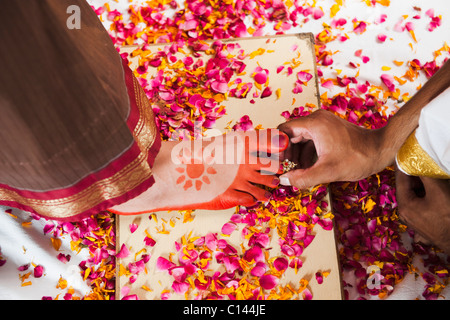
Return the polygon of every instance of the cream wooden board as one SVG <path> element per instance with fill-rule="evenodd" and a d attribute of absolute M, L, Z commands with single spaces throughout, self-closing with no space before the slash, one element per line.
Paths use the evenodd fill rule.
<path fill-rule="evenodd" d="M 222 40 L 226 42 L 238 43 L 248 54 L 263 47 L 267 53 L 243 61 L 247 64 L 244 81 L 252 81 L 250 75 L 258 64 L 269 71 L 269 84 L 274 92 L 271 96 L 263 99 L 257 98 L 255 105 L 248 102 L 253 97 L 249 93 L 246 99 L 229 98 L 222 103 L 226 106 L 227 114 L 216 123 L 215 130 L 210 131 L 212 136 L 224 131 L 230 121 L 234 123 L 244 115 L 249 115 L 254 125 L 260 124 L 265 128 L 275 128 L 286 120 L 281 116 L 282 112 L 309 103 L 318 106 L 319 96 L 313 39 L 312 34 L 299 34 L 295 35 L 286 35 Z M 117 216 L 116 245 L 119 250 L 124 242 L 132 252 L 128 258 L 118 259 L 117 263 L 125 266 L 130 262 L 134 262 L 135 254 L 145 247 L 151 258 L 146 265 L 147 273 L 140 273 L 136 281 L 131 285 L 126 276 L 116 277 L 116 299 L 121 299 L 121 289 L 124 285 L 130 288 L 129 294 L 135 294 L 141 299 L 160 299 L 162 291 L 170 288 L 174 279 L 165 272 L 156 270 L 156 261 L 159 256 L 168 258 L 170 253 L 176 253 L 175 241 L 180 242 L 182 235 L 203 236 L 210 232 L 216 233 L 220 236 L 222 226 L 229 221 L 231 216 L 237 210 L 233 209 L 216 211 L 197 210 L 192 214 L 196 217 L 190 222 L 183 223 L 183 215 L 179 212 L 157 212 L 158 224 L 148 214 L 137 216 Z M 291 268 L 283 276 L 280 284 L 289 284 L 298 289 L 298 281 L 303 278 L 307 278 L 314 299 L 342 299 L 341 279 L 334 230 L 325 231 L 317 224 L 312 231 L 317 235 L 312 243 L 306 248 L 301 257 L 303 264 L 296 275 Z M 300 70 L 307 70 L 314 75 L 301 94 L 294 94 L 292 90 L 296 74 Z M 285 62 L 298 57 L 299 51 L 302 64 L 289 76 L 283 73 L 277 74 L 276 68 Z M 225 239 L 239 249 L 243 240 L 240 236 L 243 226 L 238 224 L 238 229 Z M 270 254 L 273 258 L 281 253 L 277 243 L 278 235 L 272 229 Z M 319 285 L 314 278 L 317 271 L 329 271 L 330 275 Z M 157 243 L 152 249 L 144 245 L 145 229 Z M 158 234 L 156 228 L 162 229 L 162 219 L 166 220 L 165 227 L 171 233 L 167 234 Z M 130 223 L 139 223 L 138 228 L 132 235 L 129 230 Z M 134 68 L 138 62 L 138 58 L 132 58 L 130 67 Z M 163 44 L 150 46 L 156 51 L 163 48 Z M 171 299 L 186 299 L 172 292 Z M 281 88 L 281 95 L 278 100 L 275 93 L 276 88 Z M 212 264 L 209 268 L 213 274 L 219 266 Z M 123 50 L 130 52 L 137 47 L 128 47 Z M 143 285 L 151 289 L 151 292 L 141 289 Z M 170 219 L 175 223 L 173 227 L 169 224 Z M 297 101 L 292 105 L 293 97 Z"/>

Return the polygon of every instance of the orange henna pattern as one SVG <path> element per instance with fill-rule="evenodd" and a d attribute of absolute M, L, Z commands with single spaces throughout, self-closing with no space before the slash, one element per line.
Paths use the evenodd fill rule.
<path fill-rule="evenodd" d="M 191 151 L 187 149 L 183 149 L 183 155 L 179 157 L 181 161 L 186 167 L 177 167 L 176 171 L 182 174 L 177 178 L 176 183 L 178 186 L 184 182 L 183 188 L 185 191 L 189 189 L 194 186 L 196 190 L 200 191 L 204 183 L 209 184 L 211 183 L 210 179 L 207 175 L 213 175 L 218 172 L 212 167 L 207 165 L 203 159 L 203 148 L 196 154 L 192 154 Z"/>

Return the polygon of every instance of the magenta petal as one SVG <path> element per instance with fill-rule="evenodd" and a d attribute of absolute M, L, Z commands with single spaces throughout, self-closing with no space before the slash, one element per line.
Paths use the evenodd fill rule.
<path fill-rule="evenodd" d="M 330 55 L 326 55 L 323 59 L 322 61 L 322 65 L 327 66 L 331 65 L 333 62 L 333 60 Z"/>
<path fill-rule="evenodd" d="M 265 233 L 260 233 L 256 235 L 255 239 L 255 243 L 262 247 L 262 248 L 266 248 L 269 245 L 270 239 L 269 235 Z"/>
<path fill-rule="evenodd" d="M 68 233 L 72 232 L 75 228 L 75 227 L 72 223 L 68 222 L 64 222 L 62 225 L 63 229 L 66 233 Z"/>
<path fill-rule="evenodd" d="M 382 82 L 386 85 L 390 92 L 395 90 L 394 80 L 393 76 L 386 74 L 382 74 L 380 78 L 381 78 Z"/>
<path fill-rule="evenodd" d="M 211 84 L 211 88 L 215 91 L 221 93 L 226 93 L 228 90 L 228 86 L 227 82 L 215 81 L 214 80 Z"/>
<path fill-rule="evenodd" d="M 369 221 L 368 220 L 367 225 L 368 229 L 371 234 L 375 233 L 376 228 L 377 224 L 377 220 L 375 219 L 373 219 Z"/>
<path fill-rule="evenodd" d="M 239 259 L 235 257 L 229 256 L 225 256 L 223 260 L 224 265 L 228 273 L 231 273 L 240 268 Z"/>
<path fill-rule="evenodd" d="M 264 255 L 262 249 L 258 246 L 254 246 L 245 252 L 244 257 L 244 259 L 250 262 L 251 261 L 260 261 L 264 259 Z"/>
<path fill-rule="evenodd" d="M 255 266 L 251 271 L 251 275 L 259 277 L 263 276 L 266 271 L 266 266 L 264 262 L 258 262 Z"/>
<path fill-rule="evenodd" d="M 303 240 L 304 244 L 304 248 L 308 247 L 309 245 L 313 240 L 315 236 L 316 235 L 307 235 L 305 239 Z"/>
<path fill-rule="evenodd" d="M 309 73 L 304 71 L 301 71 L 297 73 L 297 76 L 298 80 L 302 81 L 303 82 L 308 82 L 312 77 L 313 76 Z"/>
<path fill-rule="evenodd" d="M 119 252 L 116 256 L 118 258 L 125 258 L 129 256 L 130 252 L 126 246 L 125 244 L 122 244 L 121 248 Z"/>
<path fill-rule="evenodd" d="M 280 257 L 274 260 L 273 264 L 277 271 L 282 271 L 288 268 L 288 263 L 289 263 L 287 259 L 283 257 Z"/>
<path fill-rule="evenodd" d="M 255 82 L 256 82 L 260 84 L 264 84 L 268 81 L 267 80 L 268 77 L 266 72 L 262 71 L 255 74 L 254 77 Z"/>
<path fill-rule="evenodd" d="M 212 233 L 208 233 L 205 237 L 205 243 L 209 250 L 215 251 L 217 247 L 218 242 L 217 241 L 216 235 Z"/>
<path fill-rule="evenodd" d="M 263 289 L 269 290 L 275 287 L 278 283 L 278 278 L 273 275 L 267 274 L 269 275 L 264 275 L 260 277 L 259 281 L 260 285 Z"/>
<path fill-rule="evenodd" d="M 131 233 L 133 233 L 137 230 L 138 226 L 137 224 L 133 223 L 132 223 L 129 225 L 129 229 Z"/>
<path fill-rule="evenodd" d="M 172 285 L 172 289 L 178 294 L 183 294 L 188 290 L 189 286 L 189 284 L 185 282 L 182 282 L 174 281 Z"/>
<path fill-rule="evenodd" d="M 37 265 L 34 269 L 34 277 L 36 278 L 40 278 L 43 274 L 44 269 L 41 265 Z"/>
<path fill-rule="evenodd" d="M 157 269 L 161 271 L 167 270 L 174 266 L 175 266 L 175 264 L 166 259 L 162 257 L 158 257 L 156 265 Z"/>
<path fill-rule="evenodd" d="M 377 37 L 378 41 L 383 42 L 386 40 L 387 36 L 383 34 L 379 34 Z"/>
<path fill-rule="evenodd" d="M 261 94 L 261 98 L 264 98 L 269 96 L 272 95 L 272 91 L 270 87 L 266 87 Z"/>
<path fill-rule="evenodd" d="M 153 247 L 156 243 L 157 242 L 153 239 L 148 237 L 145 237 L 144 240 L 144 242 L 146 246 L 150 246 Z"/>
<path fill-rule="evenodd" d="M 187 274 L 185 268 L 182 266 L 178 266 L 180 267 L 175 267 L 170 269 L 170 273 L 175 280 L 175 281 L 179 282 L 183 282 L 186 278 Z"/>
<path fill-rule="evenodd" d="M 324 13 L 321 8 L 316 7 L 315 9 L 314 7 L 312 14 L 313 12 L 313 17 L 315 20 L 319 19 L 324 16 Z"/>
<path fill-rule="evenodd" d="M 128 264 L 128 268 L 131 273 L 136 275 L 140 273 L 145 270 L 145 262 L 142 260 L 140 260 L 133 263 Z"/>
<path fill-rule="evenodd" d="M 318 284 L 322 284 L 323 282 L 323 277 L 321 272 L 316 272 L 315 276 L 318 283 Z"/>
<path fill-rule="evenodd" d="M 173 94 L 169 92 L 162 91 L 160 92 L 159 93 L 160 98 L 166 101 L 172 101 L 174 99 L 174 95 Z"/>
<path fill-rule="evenodd" d="M 22 265 L 17 268 L 19 272 L 20 271 L 24 271 L 28 270 L 28 269 L 30 265 L 31 264 L 26 264 Z"/>
<path fill-rule="evenodd" d="M 221 231 L 222 233 L 226 235 L 230 235 L 236 228 L 237 226 L 233 223 L 225 223 L 222 228 Z"/>
<path fill-rule="evenodd" d="M 410 31 L 415 29 L 415 27 L 413 23 L 414 22 L 407 22 L 405 25 L 407 31 Z"/>
<path fill-rule="evenodd" d="M 306 288 L 306 290 L 305 288 L 302 292 L 302 295 L 304 300 L 312 300 L 312 294 L 310 290 Z"/>
<path fill-rule="evenodd" d="M 192 30 L 196 29 L 198 25 L 198 21 L 191 19 L 186 21 L 180 25 L 180 29 L 185 30 L 185 31 Z"/>
<path fill-rule="evenodd" d="M 69 262 L 71 258 L 70 254 L 64 255 L 63 253 L 59 253 L 57 257 L 59 261 L 63 262 L 64 263 L 65 263 Z"/>
<path fill-rule="evenodd" d="M 43 230 L 44 232 L 44 234 L 46 234 L 52 231 L 55 226 L 53 223 L 49 223 L 45 225 Z"/>
<path fill-rule="evenodd" d="M 242 215 L 238 214 L 235 214 L 231 216 L 230 220 L 235 223 L 240 223 L 242 220 Z"/>

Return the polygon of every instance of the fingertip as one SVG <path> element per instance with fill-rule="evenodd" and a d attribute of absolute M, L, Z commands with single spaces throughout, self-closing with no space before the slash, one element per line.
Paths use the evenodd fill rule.
<path fill-rule="evenodd" d="M 282 174 L 279 178 L 280 181 L 279 184 L 285 186 L 290 186 L 292 185 L 290 181 L 290 179 L 285 173 L 283 176 Z"/>
<path fill-rule="evenodd" d="M 281 131 L 278 131 L 278 134 L 272 138 L 272 146 L 273 146 L 278 149 L 277 152 L 282 152 L 287 149 L 287 148 L 289 145 L 289 140 L 290 140 L 289 136 L 285 133 Z"/>

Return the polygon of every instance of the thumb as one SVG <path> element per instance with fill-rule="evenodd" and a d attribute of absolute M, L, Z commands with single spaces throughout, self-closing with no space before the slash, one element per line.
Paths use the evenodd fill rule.
<path fill-rule="evenodd" d="M 315 186 L 319 184 L 331 182 L 330 172 L 329 168 L 325 165 L 318 161 L 313 166 L 306 169 L 298 169 L 290 171 L 284 174 L 279 177 L 281 185 L 290 186 L 294 186 L 301 190 L 303 190 Z"/>

